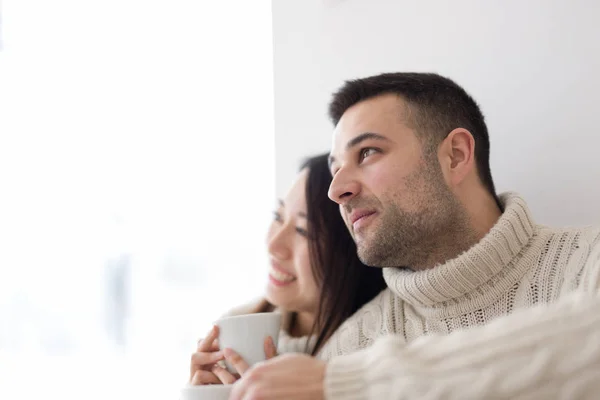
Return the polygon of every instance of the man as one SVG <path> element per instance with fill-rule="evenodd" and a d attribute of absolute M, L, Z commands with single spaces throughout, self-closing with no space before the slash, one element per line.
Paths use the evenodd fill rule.
<path fill-rule="evenodd" d="M 349 81 L 335 94 L 329 109 L 335 127 L 331 157 L 332 182 L 328 196 L 340 205 L 340 211 L 357 245 L 359 257 L 367 266 L 382 267 L 389 288 L 344 323 L 323 349 L 318 360 L 296 354 L 276 358 L 247 371 L 234 390 L 233 399 L 274 398 L 380 399 L 579 398 L 597 398 L 600 392 L 600 229 L 553 229 L 535 224 L 524 200 L 513 192 L 496 196 L 489 165 L 489 139 L 483 116 L 474 100 L 453 81 L 434 74 L 396 73 Z"/>

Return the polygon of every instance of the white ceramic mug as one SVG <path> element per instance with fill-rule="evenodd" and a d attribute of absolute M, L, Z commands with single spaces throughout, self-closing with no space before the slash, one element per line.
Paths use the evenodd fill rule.
<path fill-rule="evenodd" d="M 183 388 L 181 392 L 180 400 L 228 400 L 232 389 L 233 385 L 203 385 L 195 386 L 189 385 Z"/>
<path fill-rule="evenodd" d="M 219 346 L 222 350 L 226 348 L 230 348 L 236 352 L 251 366 L 266 359 L 264 348 L 264 341 L 270 335 L 272 338 L 276 347 L 281 326 L 281 314 L 276 312 L 268 312 L 226 317 L 218 320 L 214 323 L 219 327 Z M 226 363 L 228 370 L 233 373 L 238 372 Z"/>

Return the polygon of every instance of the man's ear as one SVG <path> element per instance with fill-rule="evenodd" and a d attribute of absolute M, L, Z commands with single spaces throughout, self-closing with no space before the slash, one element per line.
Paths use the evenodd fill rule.
<path fill-rule="evenodd" d="M 469 173 L 475 169 L 475 142 L 472 134 L 467 130 L 463 128 L 456 128 L 449 133 L 438 149 L 438 156 L 443 173 L 448 183 L 452 186 L 457 186 L 461 184 L 469 174 Z"/>

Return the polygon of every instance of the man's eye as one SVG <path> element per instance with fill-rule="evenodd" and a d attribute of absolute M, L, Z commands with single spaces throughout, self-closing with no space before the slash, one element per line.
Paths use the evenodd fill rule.
<path fill-rule="evenodd" d="M 372 148 L 365 148 L 360 151 L 360 159 L 361 161 L 365 159 L 367 157 L 375 153 L 376 151 L 376 149 Z"/>
<path fill-rule="evenodd" d="M 273 211 L 273 217 L 274 221 L 281 222 L 282 220 L 282 218 L 279 212 L 275 211 L 274 213 Z"/>

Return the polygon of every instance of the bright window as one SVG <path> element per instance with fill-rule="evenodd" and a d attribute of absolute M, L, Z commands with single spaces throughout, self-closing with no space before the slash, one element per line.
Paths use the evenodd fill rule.
<path fill-rule="evenodd" d="M 271 15 L 270 2 L 253 1 L 139 0 L 21 0 L 3 3 L 0 61 L 0 399 L 40 398 L 91 399 L 175 398 L 187 377 L 189 355 L 215 318 L 231 307 L 248 301 L 262 292 L 266 273 L 265 233 L 274 201 L 274 154 Z"/>

